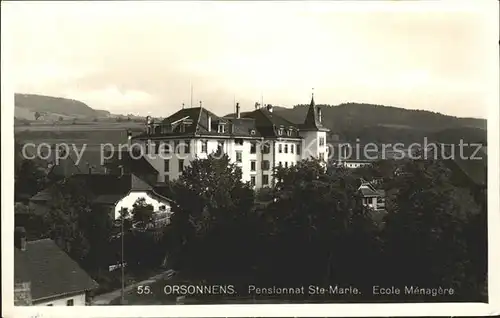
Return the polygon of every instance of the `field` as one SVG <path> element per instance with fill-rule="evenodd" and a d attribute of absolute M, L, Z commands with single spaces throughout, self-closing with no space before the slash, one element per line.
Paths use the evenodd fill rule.
<path fill-rule="evenodd" d="M 38 146 L 44 143 L 43 147 L 39 148 L 44 157 L 47 153 L 48 146 L 53 146 L 59 144 L 67 144 L 70 148 L 69 157 L 70 165 L 75 167 L 66 167 L 67 171 L 80 172 L 86 172 L 91 165 L 95 172 L 103 172 L 102 166 L 103 160 L 101 152 L 101 145 L 108 144 L 119 145 L 123 145 L 127 143 L 127 130 L 130 129 L 136 134 L 144 130 L 142 123 L 128 122 L 123 122 L 119 123 L 113 122 L 99 123 L 75 124 L 61 124 L 53 125 L 41 124 L 15 127 L 15 141 L 20 144 L 25 144 L 32 143 Z M 27 149 L 27 153 L 34 154 L 36 149 L 31 146 Z M 78 157 L 76 151 L 82 153 L 80 161 L 77 160 Z M 118 147 L 115 147 L 115 151 L 118 151 Z M 107 145 L 106 150 L 110 149 Z"/>

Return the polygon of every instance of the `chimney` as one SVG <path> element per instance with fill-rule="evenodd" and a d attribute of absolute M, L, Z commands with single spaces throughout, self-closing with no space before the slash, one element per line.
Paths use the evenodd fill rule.
<path fill-rule="evenodd" d="M 268 111 L 272 113 L 273 111 L 273 106 L 270 104 L 269 104 L 266 106 Z"/>
<path fill-rule="evenodd" d="M 130 129 L 128 129 L 127 132 L 127 138 L 128 146 L 130 147 L 131 145 L 132 133 Z"/>
<path fill-rule="evenodd" d="M 14 239 L 15 247 L 21 250 L 22 251 L 26 251 L 26 231 L 24 227 L 16 227 L 15 230 L 15 237 Z"/>
<path fill-rule="evenodd" d="M 239 103 L 236 103 L 236 118 L 239 119 L 240 117 L 240 108 Z"/>
<path fill-rule="evenodd" d="M 322 123 L 322 111 L 320 107 L 318 107 L 318 119 L 319 123 Z"/>
<path fill-rule="evenodd" d="M 208 122 L 207 129 L 209 133 L 211 130 L 211 124 L 212 124 L 211 120 L 211 116 L 209 114 L 208 118 Z"/>

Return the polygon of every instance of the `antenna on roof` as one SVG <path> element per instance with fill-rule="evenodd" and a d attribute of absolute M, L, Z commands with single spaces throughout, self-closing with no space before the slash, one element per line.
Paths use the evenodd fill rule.
<path fill-rule="evenodd" d="M 185 107 L 185 104 L 183 102 L 182 104 L 182 109 L 186 108 Z"/>
<path fill-rule="evenodd" d="M 193 105 L 193 86 L 191 82 L 191 87 L 190 102 L 190 106 L 192 109 Z"/>
<path fill-rule="evenodd" d="M 235 94 L 233 94 L 233 108 L 235 115 L 236 113 L 236 107 Z"/>
<path fill-rule="evenodd" d="M 263 99 L 263 94 L 261 91 L 261 101 L 260 106 L 264 106 Z"/>

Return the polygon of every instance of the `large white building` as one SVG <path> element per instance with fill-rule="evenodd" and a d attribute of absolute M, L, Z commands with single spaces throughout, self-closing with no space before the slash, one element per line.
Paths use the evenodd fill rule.
<path fill-rule="evenodd" d="M 321 110 L 315 104 L 313 95 L 303 124 L 294 124 L 273 112 L 273 106 L 257 107 L 253 112 L 241 113 L 237 103 L 235 116 L 220 117 L 203 107 L 189 108 L 184 108 L 173 114 L 159 123 L 148 121 L 145 132 L 130 139 L 134 145 L 139 145 L 144 156 L 148 161 L 158 172 L 157 179 L 158 183 L 176 179 L 190 162 L 197 158 L 205 158 L 210 154 L 227 154 L 232 162 L 236 163 L 241 168 L 243 181 L 249 182 L 256 188 L 273 185 L 273 168 L 279 166 L 288 167 L 295 164 L 300 160 L 312 157 L 318 158 L 326 162 L 328 158 L 326 140 L 326 134 L 329 130 L 322 125 Z"/>

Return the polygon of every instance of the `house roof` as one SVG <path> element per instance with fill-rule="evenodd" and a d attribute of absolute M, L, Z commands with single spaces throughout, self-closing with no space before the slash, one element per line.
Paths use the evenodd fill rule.
<path fill-rule="evenodd" d="M 258 132 L 260 136 L 271 137 L 278 137 L 278 129 L 282 127 L 287 129 L 289 128 L 298 129 L 297 125 L 289 121 L 277 114 L 273 112 L 268 110 L 266 107 L 262 107 L 251 112 L 244 113 L 242 116 L 245 118 L 252 119 L 255 121 L 255 127 Z"/>
<path fill-rule="evenodd" d="M 15 248 L 14 256 L 15 272 L 14 270 L 15 283 L 31 282 L 31 296 L 34 301 L 52 297 L 60 296 L 71 293 L 93 289 L 99 286 L 83 269 L 50 239 L 43 239 L 41 240 L 26 242 L 27 247 L 25 251 Z"/>
<path fill-rule="evenodd" d="M 101 174 L 76 174 L 67 178 L 67 180 L 76 180 L 84 182 L 87 188 L 94 196 L 98 197 L 104 195 L 123 195 L 130 191 L 131 185 L 131 179 L 130 175 L 121 176 Z M 48 201 L 52 199 L 53 186 L 40 191 L 29 200 L 33 201 Z"/>
<path fill-rule="evenodd" d="M 318 112 L 318 109 L 315 104 L 314 97 L 315 96 L 312 96 L 310 104 L 304 122 L 300 127 L 303 130 L 308 130 L 329 131 L 329 129 L 323 126 L 320 120 Z"/>
<path fill-rule="evenodd" d="M 362 180 L 362 182 L 359 188 L 358 189 L 364 197 L 381 197 L 385 196 L 385 191 L 381 189 L 377 189 L 374 185 L 373 183 Z"/>
<path fill-rule="evenodd" d="M 481 186 L 486 186 L 487 182 L 487 153 L 484 147 L 479 148 L 473 145 L 463 145 L 461 151 L 460 145 L 440 144 L 437 147 L 437 153 L 431 148 L 427 153 L 427 159 L 437 159 L 444 160 L 445 163 L 452 164 L 454 168 L 458 168 L 465 176 L 475 184 Z"/>
<path fill-rule="evenodd" d="M 143 133 L 133 137 L 133 139 L 142 139 L 154 137 L 155 135 L 165 137 L 185 137 L 202 136 L 261 137 L 261 136 L 270 137 L 279 136 L 278 129 L 282 127 L 287 129 L 291 128 L 298 130 L 298 125 L 287 120 L 271 111 L 266 107 L 259 108 L 254 111 L 242 113 L 239 119 L 234 116 L 236 115 L 221 117 L 202 107 L 182 109 L 163 120 L 162 122 L 153 124 L 156 128 L 152 128 L 156 131 L 151 134 Z M 222 124 L 226 127 L 223 133 L 218 131 L 218 124 Z M 209 125 L 209 117 L 210 119 L 210 128 Z M 183 124 L 184 128 L 180 129 Z M 293 137 L 299 137 L 298 135 Z"/>
<path fill-rule="evenodd" d="M 52 156 L 48 159 L 50 169 L 49 173 L 58 176 L 67 177 L 76 174 L 88 173 L 90 168 L 92 169 L 92 173 L 104 173 L 104 167 L 101 163 L 101 152 L 100 148 L 90 146 L 85 148 L 79 147 L 80 150 L 81 148 L 80 159 L 74 151 L 70 151 L 67 158 L 59 160 L 57 164 L 55 162 L 55 148 L 51 153 Z"/>

